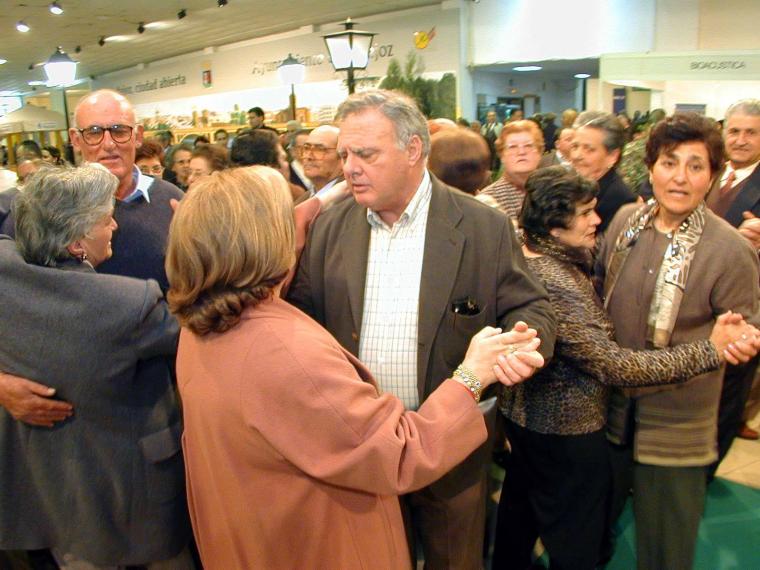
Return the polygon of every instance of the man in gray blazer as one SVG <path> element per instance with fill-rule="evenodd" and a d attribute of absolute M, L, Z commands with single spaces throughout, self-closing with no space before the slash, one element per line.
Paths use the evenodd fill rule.
<path fill-rule="evenodd" d="M 0 368 L 56 387 L 61 397 L 78 403 L 74 418 L 57 429 L 40 431 L 16 420 L 0 408 L 0 439 L 3 443 L 3 467 L 0 472 L 0 549 L 40 549 L 61 544 L 71 545 L 74 554 L 93 563 L 141 564 L 173 558 L 186 546 L 190 533 L 184 495 L 183 461 L 180 446 L 181 424 L 177 402 L 165 358 L 175 352 L 179 326 L 169 312 L 156 283 L 98 274 L 91 270 L 66 270 L 26 264 L 10 238 L 0 236 L 0 305 L 4 307 L 0 321 Z"/>
<path fill-rule="evenodd" d="M 392 92 L 372 91 L 352 96 L 339 107 L 337 118 L 341 130 L 337 149 L 343 159 L 343 171 L 355 199 L 343 201 L 318 218 L 313 227 L 288 299 L 324 325 L 345 347 L 367 364 L 383 390 L 395 393 L 413 410 L 461 363 L 472 335 L 488 324 L 510 330 L 520 320 L 539 331 L 542 355 L 550 357 L 554 342 L 554 316 L 542 287 L 528 270 L 508 217 L 432 178 L 426 168 L 429 136 L 425 119 L 411 100 Z M 427 568 L 481 569 L 484 531 L 485 462 L 489 455 L 480 450 L 435 484 L 401 498 L 408 518 L 407 532 L 415 531 L 421 538 Z M 533 373 L 536 360 L 518 352 L 504 357 L 500 364 L 508 376 L 517 381 Z"/>

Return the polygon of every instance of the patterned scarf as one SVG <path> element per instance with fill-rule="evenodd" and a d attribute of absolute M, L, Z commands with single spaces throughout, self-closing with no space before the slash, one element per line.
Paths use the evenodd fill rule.
<path fill-rule="evenodd" d="M 703 231 L 706 214 L 705 205 L 703 201 L 681 224 L 677 230 L 672 233 L 672 240 L 666 250 L 657 278 L 648 317 L 647 339 L 656 349 L 668 346 L 675 325 L 688 276 L 690 266 Z M 631 216 L 617 239 L 607 267 L 604 290 L 606 308 L 622 268 L 630 251 L 635 244 L 642 230 L 654 222 L 658 212 L 658 203 L 653 198 Z"/>

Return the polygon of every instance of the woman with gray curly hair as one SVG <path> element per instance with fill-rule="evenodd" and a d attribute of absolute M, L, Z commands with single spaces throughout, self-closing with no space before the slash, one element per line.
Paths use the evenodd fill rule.
<path fill-rule="evenodd" d="M 117 226 L 112 216 L 117 179 L 102 167 L 88 166 L 77 169 L 46 169 L 35 174 L 15 202 L 16 241 L 0 235 L 0 370 L 52 387 L 43 395 L 62 399 L 31 417 L 20 412 L 12 395 L 27 380 L 3 378 L 0 388 L 0 447 L 4 450 L 0 481 L 0 550 L 33 550 L 50 548 L 60 567 L 94 568 L 171 562 L 170 568 L 192 568 L 185 547 L 189 537 L 180 442 L 181 424 L 169 366 L 176 349 L 178 324 L 168 311 L 157 282 L 97 274 L 93 269 L 111 256 L 111 237 Z"/>

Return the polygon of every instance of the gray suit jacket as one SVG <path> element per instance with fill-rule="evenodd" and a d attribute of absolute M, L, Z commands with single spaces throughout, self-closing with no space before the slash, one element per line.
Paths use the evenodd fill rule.
<path fill-rule="evenodd" d="M 180 438 L 181 430 L 179 411 L 169 370 L 170 358 L 175 352 L 179 325 L 168 312 L 156 282 L 99 274 L 78 264 L 74 270 L 41 267 L 25 263 L 12 240 L 0 236 L 0 366 L 2 370 L 55 387 L 59 398 L 73 403 L 75 415 L 51 429 L 35 427 L 15 421 L 5 410 L 0 409 L 0 448 L 4 457 L 0 474 L 0 549 L 32 549 L 56 547 L 99 565 L 138 564 L 167 559 L 179 553 L 189 539 Z"/>
<path fill-rule="evenodd" d="M 542 341 L 541 350 L 547 359 L 553 352 L 555 328 L 554 315 L 543 287 L 527 267 L 508 217 L 465 194 L 444 184 L 431 175 L 432 187 L 420 288 L 418 336 L 418 391 L 421 402 L 448 377 L 462 361 L 472 336 L 486 325 L 499 326 L 509 330 L 519 319 L 538 329 Z M 370 232 L 365 209 L 352 200 L 345 200 L 321 215 L 314 223 L 288 296 L 289 300 L 321 323 L 354 355 L 358 355 Z M 481 311 L 470 316 L 455 315 L 451 305 L 469 297 L 476 302 Z"/>

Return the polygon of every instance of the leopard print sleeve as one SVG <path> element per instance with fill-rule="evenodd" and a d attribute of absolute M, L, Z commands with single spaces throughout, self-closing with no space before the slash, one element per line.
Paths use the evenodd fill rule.
<path fill-rule="evenodd" d="M 716 369 L 720 366 L 719 356 L 713 344 L 707 339 L 660 350 L 648 350 L 638 351 L 622 348 L 613 339 L 613 329 L 588 279 L 575 266 L 545 256 L 537 271 L 549 294 L 550 300 L 557 315 L 557 353 L 580 370 L 603 384 L 611 386 L 635 387 L 683 382 L 694 376 Z"/>

